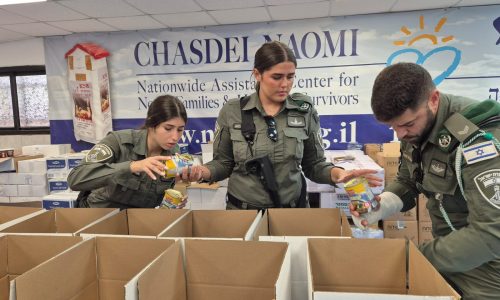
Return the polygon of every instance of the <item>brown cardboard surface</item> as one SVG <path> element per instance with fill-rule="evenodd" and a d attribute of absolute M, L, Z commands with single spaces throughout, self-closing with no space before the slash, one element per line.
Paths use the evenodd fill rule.
<path fill-rule="evenodd" d="M 23 274 L 16 279 L 17 300 L 36 299 L 77 299 L 81 300 L 94 299 L 124 299 L 124 285 L 141 270 L 175 242 L 167 239 L 160 240 L 149 238 L 109 237 L 97 237 L 82 242 L 51 260 Z"/>
<path fill-rule="evenodd" d="M 5 237 L 0 237 L 0 299 L 8 299 L 9 295 L 9 289 L 8 266 L 8 254 L 7 249 L 8 247 L 7 242 L 7 238 Z"/>
<path fill-rule="evenodd" d="M 127 209 L 128 215 L 129 235 L 135 235 L 156 236 L 158 235 L 171 224 L 180 217 L 188 212 L 187 210 L 175 209 Z"/>
<path fill-rule="evenodd" d="M 459 295 L 448 285 L 443 277 L 439 273 L 423 255 L 414 244 L 410 243 L 409 248 L 408 275 L 408 279 L 409 285 L 408 294 L 416 295 L 435 296 L 448 296 L 452 295 L 456 299 L 460 299 Z"/>
<path fill-rule="evenodd" d="M 250 227 L 257 217 L 258 212 L 253 210 L 193 210 L 181 217 L 159 236 L 166 237 L 192 237 L 215 238 L 244 238 Z"/>
<path fill-rule="evenodd" d="M 383 143 L 382 146 L 382 152 L 387 156 L 399 156 L 400 154 L 400 142 L 392 142 L 388 143 Z"/>
<path fill-rule="evenodd" d="M 57 233 L 74 233 L 81 229 L 87 225 L 99 219 L 116 210 L 117 209 L 111 208 L 58 208 L 54 210 L 56 213 L 55 217 L 55 221 L 57 225 Z"/>
<path fill-rule="evenodd" d="M 100 280 L 119 280 L 128 281 L 138 272 L 175 242 L 173 240 L 167 239 L 132 238 L 126 237 L 97 237 L 97 255 L 99 263 L 98 266 L 98 272 Z"/>
<path fill-rule="evenodd" d="M 0 276 L 0 299 L 8 299 L 9 297 L 9 284 L 10 280 L 8 275 L 4 275 L 6 276 Z"/>
<path fill-rule="evenodd" d="M 327 239 L 317 238 L 308 240 L 309 257 L 311 266 L 313 285 L 315 291 L 324 291 L 376 293 L 406 294 L 406 255 L 405 244 L 404 240 L 372 239 Z M 358 268 L 359 272 L 351 271 Z M 383 276 L 380 275 L 383 269 Z"/>
<path fill-rule="evenodd" d="M 311 209 L 309 208 L 295 208 L 291 209 L 267 209 L 268 223 L 269 232 L 265 235 L 278 236 L 351 236 L 351 230 L 348 222 L 346 216 L 342 213 L 340 209 L 332 208 Z M 266 222 L 260 225 L 266 226 Z"/>
<path fill-rule="evenodd" d="M 189 300 L 209 299 L 230 300 L 271 299 L 275 298 L 275 285 L 288 247 L 286 243 L 224 240 L 185 240 L 185 250 L 186 274 Z"/>
<path fill-rule="evenodd" d="M 35 216 L 31 218 L 11 226 L 1 231 L 1 232 L 18 233 L 56 233 L 57 231 L 56 223 L 54 222 L 55 218 L 55 210 L 50 210 Z"/>
<path fill-rule="evenodd" d="M 434 238 L 432 234 L 432 222 L 428 221 L 418 221 L 418 228 L 419 236 L 418 234 L 419 240 L 419 245 L 424 244 L 422 243 L 428 242 L 434 239 Z"/>
<path fill-rule="evenodd" d="M 170 300 L 187 300 L 186 281 L 184 270 L 182 253 L 180 241 L 169 248 L 158 258 L 156 262 L 147 269 L 138 280 L 138 287 L 140 298 L 142 300 L 155 300 L 159 299 Z"/>
<path fill-rule="evenodd" d="M 417 221 L 385 221 L 384 219 L 383 224 L 384 238 L 388 238 L 407 239 L 413 242 L 413 243 L 418 244 L 418 226 Z"/>
<path fill-rule="evenodd" d="M 422 194 L 420 194 L 418 198 L 418 220 L 421 221 L 431 221 L 431 219 L 429 213 L 429 212 L 426 206 L 428 199 Z"/>
<path fill-rule="evenodd" d="M 382 145 L 380 144 L 375 144 L 367 143 L 369 144 L 364 144 L 364 153 L 374 160 L 375 162 L 377 153 L 381 152 L 382 150 Z"/>
<path fill-rule="evenodd" d="M 0 207 L 0 224 L 5 223 L 7 222 L 15 219 L 41 210 L 41 208 L 21 207 L 13 207 L 4 206 Z"/>
<path fill-rule="evenodd" d="M 214 210 L 193 210 L 193 236 L 198 237 L 234 238 L 244 238 L 246 234 L 257 215 L 257 211 L 251 210 L 224 210 L 220 211 Z"/>
<path fill-rule="evenodd" d="M 84 241 L 64 252 L 48 263 L 43 264 L 16 278 L 16 286 L 17 300 L 60 299 L 88 299 L 90 298 L 77 297 L 83 290 L 85 295 L 96 295 L 97 272 L 95 270 L 97 262 L 95 251 L 96 243 L 94 239 Z M 91 286 L 95 287 L 93 291 L 86 290 Z M 98 299 L 97 297 L 92 299 Z"/>
<path fill-rule="evenodd" d="M 85 226 L 95 221 L 116 210 L 112 208 L 60 208 L 50 210 L 2 230 L 2 232 L 19 233 L 74 233 Z"/>
<path fill-rule="evenodd" d="M 388 217 L 383 220 L 386 221 L 416 221 L 417 219 L 417 207 L 415 207 L 405 212 L 399 212 Z"/>
<path fill-rule="evenodd" d="M 40 201 L 18 202 L 14 203 L 0 203 L 0 207 L 32 207 L 42 209 L 43 207 L 41 199 L 41 197 L 40 196 Z"/>
<path fill-rule="evenodd" d="M 118 213 L 114 215 L 104 219 L 80 231 L 79 230 L 79 234 L 106 234 L 125 235 L 129 235 L 128 227 L 128 223 L 127 210 L 123 210 Z"/>

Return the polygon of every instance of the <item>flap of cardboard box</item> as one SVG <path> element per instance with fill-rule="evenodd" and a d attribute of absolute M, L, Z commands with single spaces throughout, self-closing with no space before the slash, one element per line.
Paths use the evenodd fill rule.
<path fill-rule="evenodd" d="M 106 234 L 125 235 L 129 235 L 128 227 L 128 223 L 127 210 L 123 210 L 118 213 L 114 215 L 93 224 L 80 231 L 79 230 L 79 234 Z"/>
<path fill-rule="evenodd" d="M 136 235 L 157 236 L 166 228 L 176 220 L 188 212 L 188 210 L 176 209 L 128 209 L 128 217 L 129 235 Z"/>
<path fill-rule="evenodd" d="M 349 224 L 345 215 L 340 209 L 334 208 L 310 209 L 306 208 L 302 209 L 295 208 L 291 209 L 267 209 L 268 219 L 268 223 L 269 232 L 265 235 L 278 236 L 352 236 Z"/>
<path fill-rule="evenodd" d="M 369 239 L 317 239 L 308 239 L 309 260 L 313 287 L 315 291 L 353 292 L 372 293 L 406 294 L 406 249 L 404 240 L 389 239 L 385 240 Z M 363 270 L 358 272 L 351 272 L 353 268 Z M 384 270 L 384 276 L 380 276 L 380 270 Z"/>
<path fill-rule="evenodd" d="M 382 147 L 382 152 L 384 156 L 400 156 L 400 142 L 392 142 L 390 143 L 384 143 Z"/>
<path fill-rule="evenodd" d="M 190 300 L 209 299 L 231 300 L 236 299 L 242 300 L 259 299 L 276 299 L 276 285 L 287 251 L 287 244 L 278 242 L 264 242 L 224 240 L 192 240 L 185 240 L 185 252 L 187 287 Z"/>

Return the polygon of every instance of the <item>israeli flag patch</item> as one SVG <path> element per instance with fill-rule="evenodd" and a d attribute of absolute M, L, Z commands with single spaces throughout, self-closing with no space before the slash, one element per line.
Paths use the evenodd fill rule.
<path fill-rule="evenodd" d="M 497 157 L 499 155 L 496 148 L 492 141 L 488 141 L 476 144 L 463 148 L 463 155 L 468 165 L 472 164 Z"/>

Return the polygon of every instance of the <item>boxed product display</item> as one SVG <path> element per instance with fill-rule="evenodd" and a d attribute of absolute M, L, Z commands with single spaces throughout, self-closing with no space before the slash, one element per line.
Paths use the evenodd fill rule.
<path fill-rule="evenodd" d="M 330 237 L 334 238 L 341 237 L 349 238 L 352 234 L 347 218 L 340 209 L 330 209 L 326 208 L 314 209 L 303 208 L 305 209 L 294 208 L 292 209 L 268 209 L 262 221 L 255 232 L 255 239 L 261 241 L 271 241 L 288 242 L 291 253 L 291 267 L 292 299 L 299 300 L 307 298 L 307 239 L 311 237 Z"/>
<path fill-rule="evenodd" d="M 123 210 L 116 214 L 100 221 L 80 231 L 80 235 L 95 235 L 102 234 L 123 235 L 146 236 L 151 236 L 156 237 L 171 224 L 178 219 L 189 212 L 188 210 L 176 209 L 154 209 L 142 208 Z"/>
<path fill-rule="evenodd" d="M 223 187 L 216 183 L 211 184 L 205 183 L 193 183 L 187 187 L 187 191 L 188 201 L 185 207 L 194 210 L 198 209 L 213 210 L 224 210 L 226 207 L 226 201 L 227 187 Z"/>
<path fill-rule="evenodd" d="M 159 237 L 186 238 L 214 238 L 233 239 L 250 240 L 253 238 L 255 229 L 262 219 L 262 214 L 255 210 L 190 210 L 187 214 L 183 215 L 167 227 L 163 232 L 159 234 Z"/>
<path fill-rule="evenodd" d="M 64 236 L 34 235 L 5 235 L 0 238 L 0 299 L 5 299 L 16 300 L 15 293 L 10 291 L 10 286 L 13 286 L 15 291 L 16 279 L 24 273 L 50 259 L 61 252 L 82 241 L 81 237 Z"/>
<path fill-rule="evenodd" d="M 50 233 L 62 235 L 76 235 L 87 226 L 118 213 L 119 209 L 109 208 L 88 208 L 84 209 L 74 208 L 58 208 L 47 211 L 15 224 L 0 231 L 0 233 Z"/>
<path fill-rule="evenodd" d="M 41 155 L 18 155 L 20 156 L 8 157 L 0 158 L 0 172 L 15 172 L 19 171 L 19 164 L 21 161 L 30 160 L 42 157 Z"/>
<path fill-rule="evenodd" d="M 79 192 L 68 192 L 62 191 L 64 192 L 49 194 L 51 195 L 47 195 L 42 198 L 42 207 L 46 209 L 61 208 L 72 208 L 76 207 L 76 200 L 78 196 Z"/>
<path fill-rule="evenodd" d="M 439 273 L 419 251 L 413 243 L 408 243 L 400 239 L 320 239 L 308 239 L 308 254 L 309 300 L 358 299 L 441 299 L 460 299 L 459 295 L 453 290 Z"/>
<path fill-rule="evenodd" d="M 162 240 L 147 238 L 113 237 L 96 237 L 81 242 L 56 256 L 49 261 L 32 269 L 17 277 L 15 286 L 16 298 L 9 300 L 48 299 L 124 299 L 128 300 L 137 299 L 155 299 L 143 296 L 143 291 L 138 282 L 148 285 L 148 279 L 141 278 L 140 274 L 146 268 L 151 266 L 175 241 L 166 239 Z M 162 282 L 167 278 L 156 278 Z M 161 288 L 161 284 L 156 288 Z"/>

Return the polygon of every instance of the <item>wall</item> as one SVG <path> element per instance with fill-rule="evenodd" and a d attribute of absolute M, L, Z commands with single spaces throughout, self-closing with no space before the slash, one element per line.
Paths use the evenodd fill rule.
<path fill-rule="evenodd" d="M 43 42 L 43 38 L 35 38 L 37 39 L 32 39 L 14 42 L 0 43 L 0 67 L 24 66 L 29 65 L 45 65 L 45 59 Z M 0 148 L 19 148 L 24 145 L 45 144 L 50 144 L 50 135 L 11 135 L 1 136 L 0 134 Z"/>

